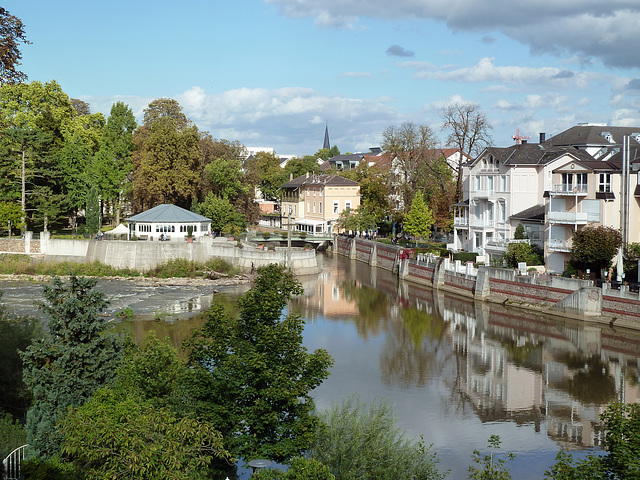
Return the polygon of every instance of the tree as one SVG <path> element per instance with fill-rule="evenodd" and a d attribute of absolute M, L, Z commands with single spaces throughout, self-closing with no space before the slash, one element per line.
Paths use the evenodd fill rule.
<path fill-rule="evenodd" d="M 356 209 L 346 209 L 341 212 L 337 222 L 338 227 L 347 231 L 358 232 L 365 232 L 375 228 L 376 224 L 374 215 L 367 209 L 360 206 Z"/>
<path fill-rule="evenodd" d="M 0 147 L 2 159 L 0 181 L 3 191 L 0 192 L 5 199 L 20 201 L 23 213 L 22 223 L 26 225 L 27 212 L 35 209 L 34 200 L 46 193 L 56 195 L 61 193 L 61 181 L 62 175 L 58 163 L 58 153 L 65 141 L 63 135 L 64 125 L 75 115 L 69 99 L 55 80 L 44 84 L 35 81 L 28 84 L 0 85 L 0 125 L 4 126 L 0 140 Z M 53 196 L 49 201 L 55 201 L 57 197 Z"/>
<path fill-rule="evenodd" d="M 518 240 L 527 239 L 528 237 L 526 233 L 525 229 L 522 223 L 518 223 L 515 230 L 514 235 L 514 239 Z"/>
<path fill-rule="evenodd" d="M 95 234 L 99 231 L 100 225 L 100 220 L 101 212 L 98 190 L 95 186 L 90 189 L 86 199 L 86 225 L 89 234 Z"/>
<path fill-rule="evenodd" d="M 528 265 L 543 265 L 543 253 L 539 247 L 525 243 L 520 243 L 510 242 L 508 245 L 504 255 L 504 259 L 508 267 L 517 268 L 519 263 L 525 262 Z"/>
<path fill-rule="evenodd" d="M 14 16 L 10 15 L 6 9 L 0 7 L 0 84 L 5 83 L 13 84 L 23 82 L 27 80 L 27 75 L 15 68 L 19 66 L 22 55 L 19 49 L 20 44 L 31 44 L 26 38 L 24 26 L 21 20 Z"/>
<path fill-rule="evenodd" d="M 113 105 L 99 141 L 99 148 L 92 159 L 90 172 L 92 181 L 99 189 L 102 200 L 110 205 L 115 217 L 116 226 L 120 221 L 120 215 L 124 198 L 130 188 L 129 175 L 134 170 L 131 157 L 134 146 L 132 140 L 133 132 L 137 129 L 137 124 L 131 108 L 122 102 L 118 102 Z"/>
<path fill-rule="evenodd" d="M 213 457 L 228 461 L 229 456 L 222 447 L 222 437 L 210 424 L 195 419 L 190 413 L 182 386 L 186 373 L 186 365 L 179 359 L 177 350 L 169 344 L 168 339 L 159 340 L 152 330 L 141 346 L 129 344 L 123 363 L 118 370 L 116 379 L 109 387 L 99 390 L 87 403 L 69 412 L 60 425 L 64 438 L 62 451 L 69 459 L 89 472 L 90 478 L 122 478 L 134 476 L 141 479 L 180 479 L 203 478 Z"/>
<path fill-rule="evenodd" d="M 280 461 L 302 454 L 315 434 L 318 419 L 313 415 L 314 405 L 310 392 L 328 376 L 332 360 L 326 351 L 321 349 L 309 354 L 301 342 L 304 322 L 299 316 L 291 314 L 284 316 L 282 312 L 292 296 L 302 294 L 302 286 L 293 276 L 292 272 L 279 265 L 273 264 L 259 269 L 254 285 L 238 302 L 239 316 L 235 318 L 225 313 L 221 306 L 212 307 L 201 330 L 195 333 L 185 345 L 188 349 L 192 375 L 190 392 L 194 401 L 193 407 L 199 418 L 212 422 L 225 438 L 226 448 L 233 454 L 247 459 L 265 457 Z"/>
<path fill-rule="evenodd" d="M 273 153 L 263 152 L 257 152 L 253 158 L 247 161 L 247 166 L 248 174 L 251 178 L 254 184 L 258 186 L 264 199 L 271 200 L 276 200 L 278 197 L 278 190 L 282 184 L 286 182 L 288 178 L 283 170 L 280 166 L 280 158 Z"/>
<path fill-rule="evenodd" d="M 571 250 L 572 260 L 576 262 L 585 269 L 590 268 L 597 272 L 602 279 L 602 271 L 609 268 L 622 243 L 622 237 L 620 231 L 611 227 L 603 226 L 591 227 L 587 226 L 574 232 L 572 239 L 572 245 Z"/>
<path fill-rule="evenodd" d="M 296 457 L 290 462 L 289 469 L 285 472 L 275 469 L 261 469 L 252 476 L 256 480 L 335 480 L 335 476 L 331 474 L 328 466 L 324 465 L 312 458 Z"/>
<path fill-rule="evenodd" d="M 424 202 L 421 191 L 418 191 L 415 195 L 409 212 L 406 216 L 403 224 L 404 228 L 409 234 L 414 236 L 416 243 L 418 238 L 428 238 L 431 227 L 434 221 L 432 211 Z"/>
<path fill-rule="evenodd" d="M 196 126 L 186 119 L 178 102 L 168 99 L 158 99 L 150 103 L 144 114 L 144 123 L 134 132 L 133 139 L 135 149 L 133 153 L 133 186 L 132 193 L 135 204 L 142 209 L 151 207 L 163 203 L 173 203 L 188 209 L 200 183 L 200 165 L 201 161 L 200 134 Z"/>
<path fill-rule="evenodd" d="M 330 409 L 319 413 L 320 424 L 316 440 L 311 444 L 310 453 L 311 457 L 330 467 L 332 474 L 339 479 L 352 478 L 362 480 L 394 480 L 399 478 L 440 479 L 445 477 L 436 470 L 437 461 L 434 454 L 420 442 L 408 440 L 397 426 L 391 406 L 384 401 L 367 405 L 356 395 L 352 395 L 339 404 L 334 404 Z"/>
<path fill-rule="evenodd" d="M 624 404 L 617 401 L 609 405 L 601 415 L 604 429 L 604 447 L 607 452 L 604 456 L 587 455 L 587 457 L 578 461 L 574 461 L 573 456 L 563 451 L 559 452 L 556 458 L 556 462 L 545 474 L 545 478 L 560 480 L 577 480 L 585 478 L 598 480 L 611 479 L 629 480 L 640 478 L 640 404 Z"/>
<path fill-rule="evenodd" d="M 72 275 L 66 284 L 57 278 L 44 288 L 42 309 L 47 318 L 47 327 L 51 337 L 35 341 L 21 355 L 24 365 L 24 382 L 33 395 L 33 404 L 28 412 L 26 426 L 28 443 L 45 457 L 50 457 L 58 453 L 61 437 L 56 427 L 57 422 L 65 415 L 68 408 L 83 405 L 97 389 L 113 378 L 121 357 L 121 345 L 116 335 L 104 332 L 108 327 L 107 319 L 98 314 L 108 305 L 104 294 L 94 290 L 96 280 Z"/>
<path fill-rule="evenodd" d="M 229 225 L 233 225 L 243 230 L 246 226 L 246 219 L 243 214 L 238 211 L 231 203 L 228 199 L 209 193 L 204 202 L 197 205 L 197 213 L 212 219 L 211 228 L 213 232 L 220 233 Z"/>
<path fill-rule="evenodd" d="M 284 168 L 284 182 L 288 181 L 291 177 L 296 178 L 307 173 L 318 173 L 320 170 L 317 160 L 318 157 L 310 156 L 305 156 L 302 158 L 293 158 L 288 161 Z"/>
<path fill-rule="evenodd" d="M 426 125 L 417 125 L 408 121 L 398 126 L 389 126 L 383 133 L 383 149 L 395 157 L 391 173 L 394 177 L 391 181 L 399 198 L 399 214 L 406 213 L 410 207 L 413 196 L 425 178 L 430 165 L 437 157 L 436 138 L 432 128 Z"/>
<path fill-rule="evenodd" d="M 461 201 L 463 181 L 462 169 L 465 155 L 473 157 L 478 155 L 485 147 L 491 144 L 492 140 L 490 133 L 492 127 L 485 115 L 480 109 L 479 105 L 468 103 L 451 103 L 442 108 L 443 129 L 449 131 L 447 144 L 458 149 L 459 153 L 457 164 L 451 166 L 457 174 L 456 183 L 456 201 Z"/>

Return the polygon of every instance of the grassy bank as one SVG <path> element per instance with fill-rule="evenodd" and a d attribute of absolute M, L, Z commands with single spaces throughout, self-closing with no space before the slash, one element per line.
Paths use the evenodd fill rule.
<path fill-rule="evenodd" d="M 0 256 L 0 274 L 42 275 L 63 276 L 73 274 L 80 276 L 111 277 L 117 276 L 122 277 L 130 277 L 183 278 L 193 278 L 205 276 L 207 272 L 212 271 L 233 275 L 240 271 L 224 260 L 216 258 L 203 263 L 180 259 L 171 260 L 164 264 L 160 265 L 148 272 L 142 273 L 132 269 L 118 269 L 104 264 L 97 261 L 88 263 L 63 262 L 53 263 L 33 262 L 29 256 L 23 255 L 11 255 L 5 254 Z"/>

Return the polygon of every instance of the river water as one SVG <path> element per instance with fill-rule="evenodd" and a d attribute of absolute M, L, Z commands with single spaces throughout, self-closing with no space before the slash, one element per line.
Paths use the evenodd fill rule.
<path fill-rule="evenodd" d="M 473 449 L 484 449 L 491 434 L 500 435 L 503 450 L 518 455 L 509 465 L 514 479 L 541 479 L 561 448 L 581 455 L 599 449 L 602 436 L 599 415 L 610 400 L 639 401 L 639 382 L 640 332 L 568 320 L 486 303 L 398 281 L 392 274 L 343 257 L 327 255 L 321 258 L 321 274 L 302 278 L 305 294 L 294 300 L 288 309 L 306 319 L 304 342 L 308 349 L 325 348 L 336 360 L 329 378 L 312 393 L 320 410 L 357 392 L 364 401 L 385 400 L 393 404 L 399 426 L 412 438 L 422 437 L 438 454 L 441 470 L 450 470 L 449 479 L 466 478 Z M 131 331 L 140 339 L 152 328 L 178 346 L 202 321 L 195 314 L 208 307 L 215 296 L 232 301 L 244 288 L 223 288 L 214 295 L 212 287 L 143 287 L 121 282 L 101 281 L 99 286 L 112 300 L 110 316 L 129 305 L 136 315 L 132 320 L 120 322 L 117 328 Z M 20 310 L 32 309 L 40 288 L 33 284 L 1 284 L 7 306 L 18 305 Z"/>

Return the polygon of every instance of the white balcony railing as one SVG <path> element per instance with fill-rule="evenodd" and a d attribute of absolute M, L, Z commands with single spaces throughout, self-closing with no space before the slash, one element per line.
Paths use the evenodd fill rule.
<path fill-rule="evenodd" d="M 480 198 L 489 198 L 493 197 L 497 194 L 496 193 L 495 189 L 479 189 L 474 191 L 474 196 Z"/>
<path fill-rule="evenodd" d="M 551 211 L 548 215 L 549 222 L 560 223 L 587 223 L 589 220 L 589 214 L 586 212 L 565 212 Z"/>
<path fill-rule="evenodd" d="M 469 225 L 469 221 L 468 218 L 459 217 L 455 217 L 454 220 L 454 226 L 467 226 Z"/>
<path fill-rule="evenodd" d="M 547 245 L 547 249 L 550 251 L 559 251 L 566 252 L 570 251 L 571 247 L 568 241 L 560 239 L 553 239 L 553 238 L 548 240 Z"/>
<path fill-rule="evenodd" d="M 562 195 L 574 195 L 572 194 L 587 195 L 587 185 L 581 184 L 576 185 L 570 184 L 556 184 L 552 186 L 551 193 Z"/>
<path fill-rule="evenodd" d="M 474 228 L 494 228 L 495 226 L 495 221 L 491 220 L 479 219 L 471 219 L 470 222 L 470 226 Z"/>

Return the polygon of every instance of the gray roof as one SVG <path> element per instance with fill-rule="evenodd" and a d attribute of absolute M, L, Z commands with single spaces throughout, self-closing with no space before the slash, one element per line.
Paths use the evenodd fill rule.
<path fill-rule="evenodd" d="M 640 133 L 640 127 L 623 127 L 600 125 L 587 125 L 574 126 L 546 140 L 544 143 L 551 146 L 567 146 L 569 145 L 584 148 L 590 146 L 610 146 L 611 144 L 603 135 L 603 133 L 611 134 L 614 144 L 622 144 L 622 136 Z"/>
<path fill-rule="evenodd" d="M 545 215 L 545 205 L 540 204 L 528 208 L 522 211 L 511 216 L 510 218 L 516 220 L 528 221 L 531 222 L 544 223 Z"/>
<path fill-rule="evenodd" d="M 298 177 L 283 184 L 281 188 L 296 188 L 305 185 L 316 185 L 320 184 L 324 186 L 359 186 L 358 182 L 336 175 L 319 174 L 313 174 L 308 176 L 304 175 Z"/>
<path fill-rule="evenodd" d="M 555 147 L 544 144 L 532 144 L 528 143 L 514 145 L 507 147 L 490 147 L 486 148 L 482 155 L 478 157 L 476 161 L 479 161 L 487 152 L 493 154 L 503 165 L 545 165 L 552 161 L 557 159 L 564 155 L 568 154 L 572 156 L 577 160 L 593 160 L 593 157 L 584 151 L 573 147 Z"/>
<path fill-rule="evenodd" d="M 208 218 L 185 209 L 171 204 L 162 204 L 129 218 L 128 221 L 137 222 L 160 223 L 158 222 L 177 223 L 202 222 L 208 222 L 212 221 Z"/>

